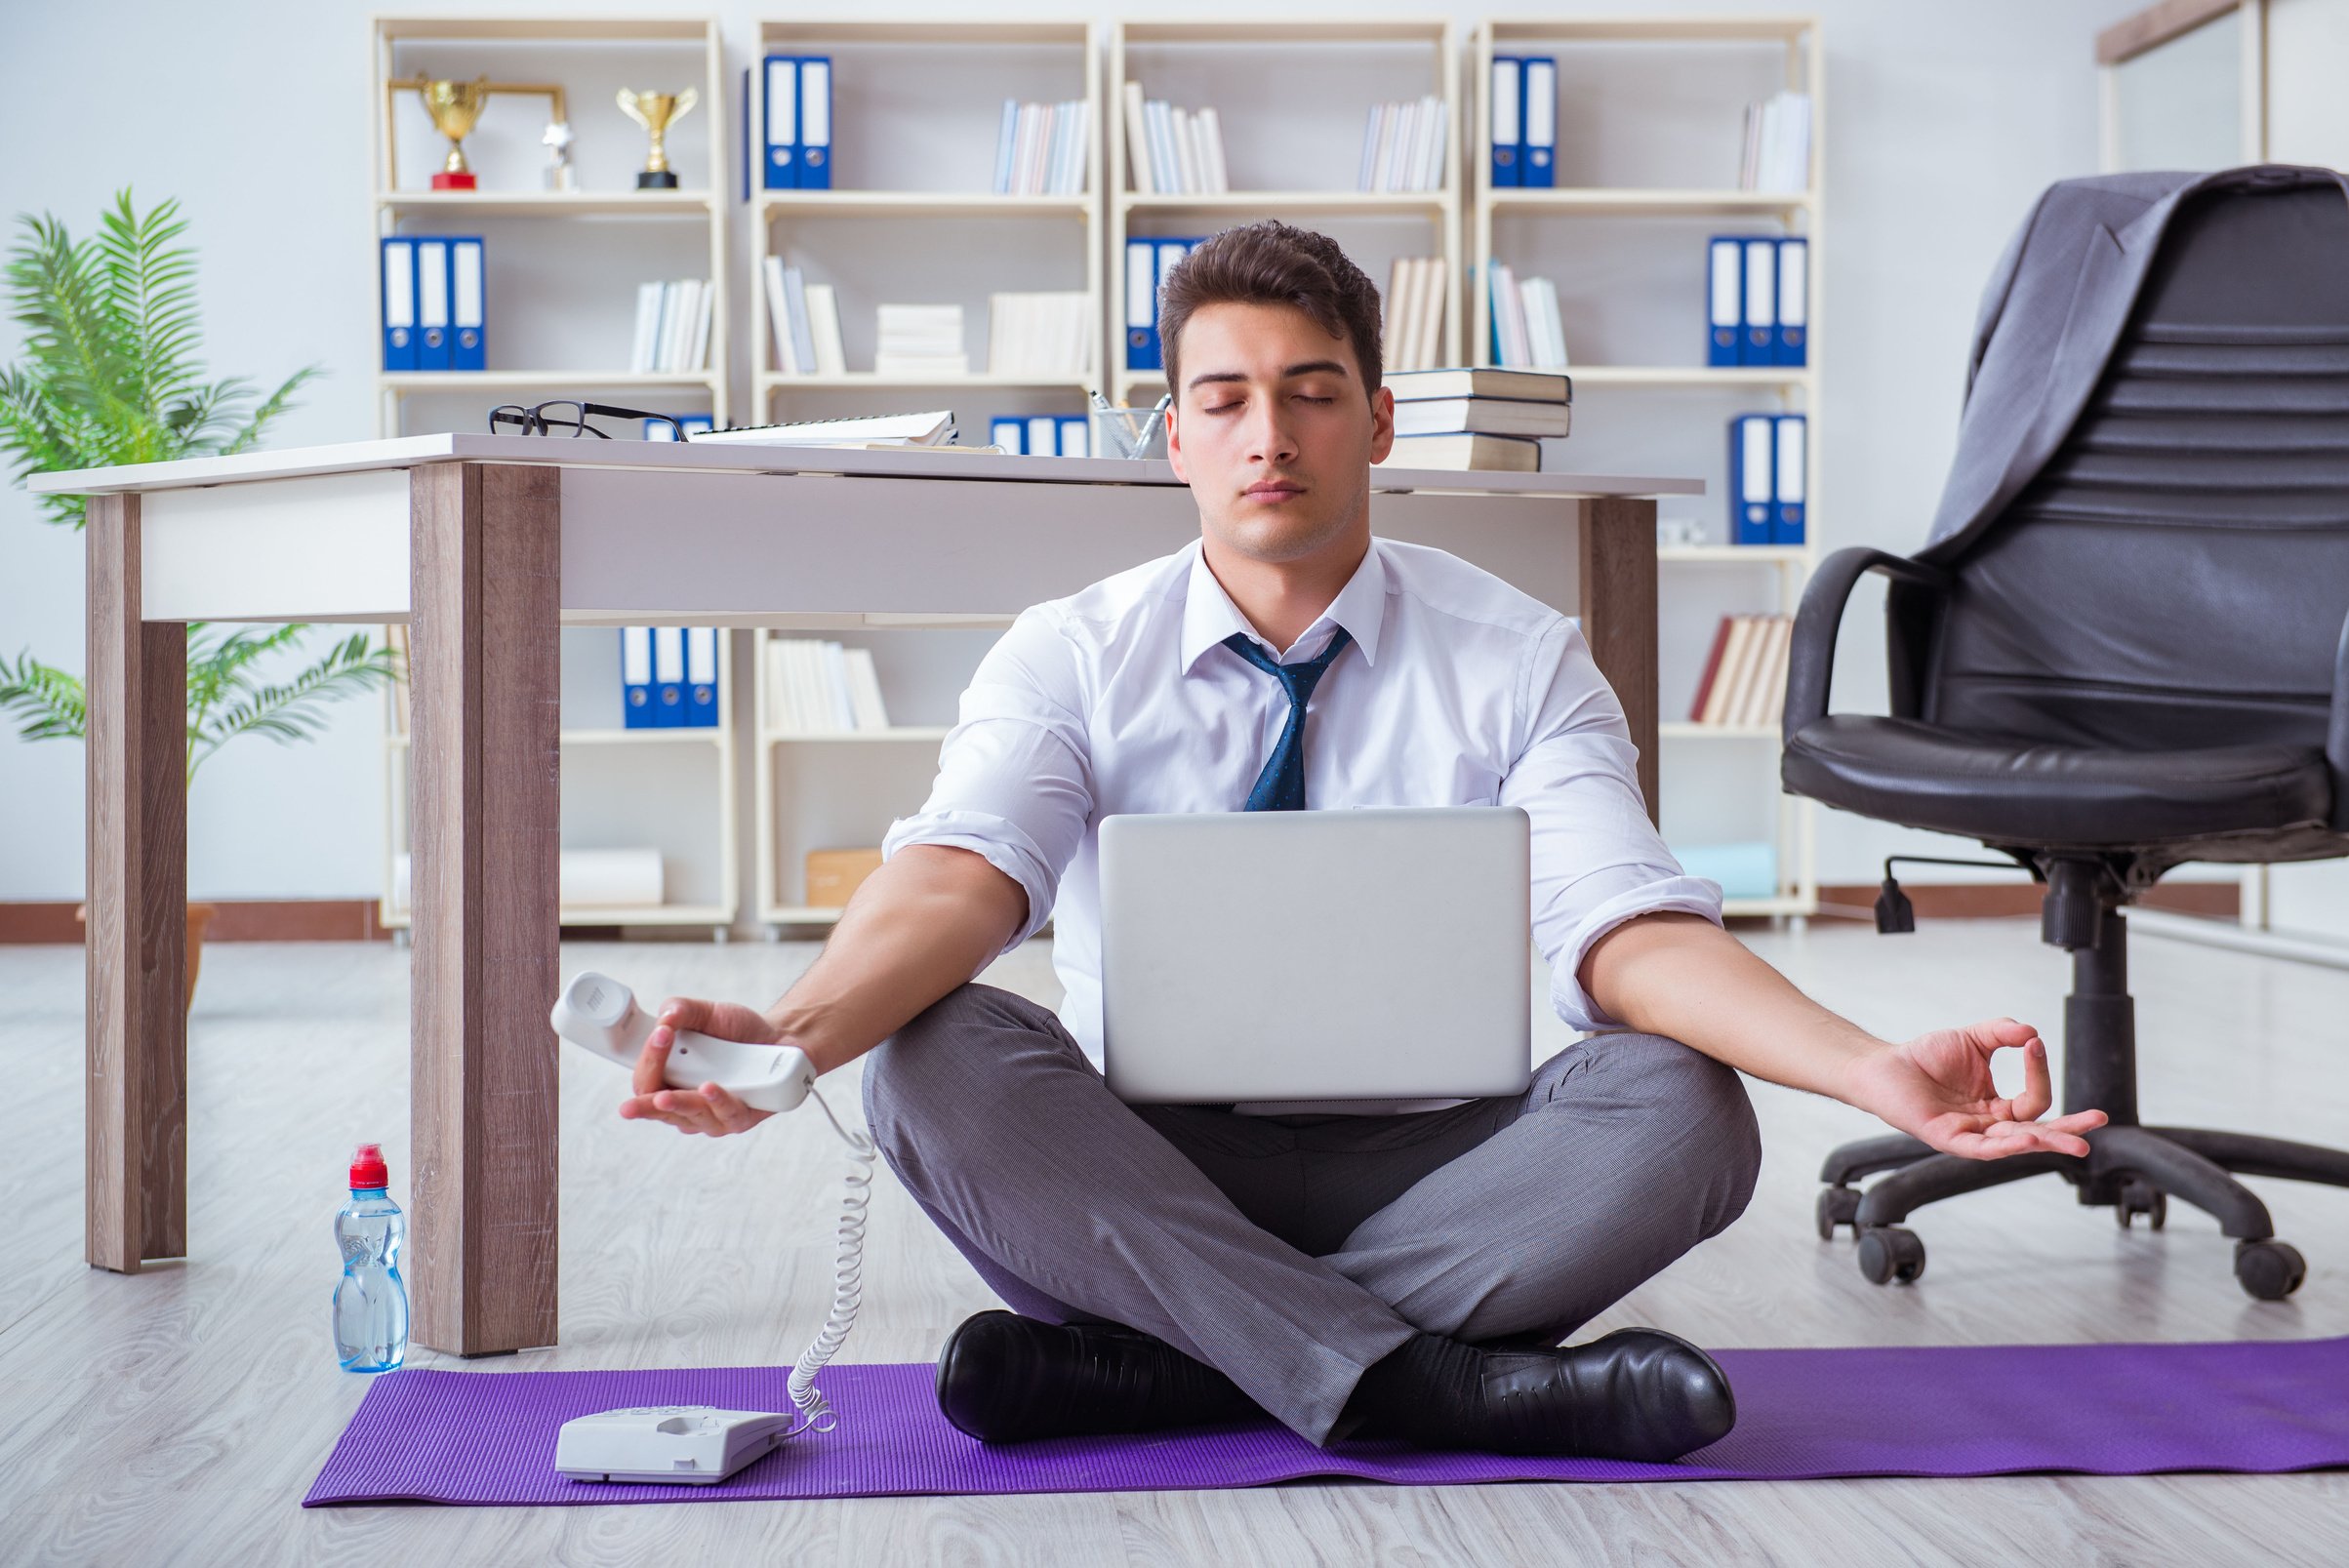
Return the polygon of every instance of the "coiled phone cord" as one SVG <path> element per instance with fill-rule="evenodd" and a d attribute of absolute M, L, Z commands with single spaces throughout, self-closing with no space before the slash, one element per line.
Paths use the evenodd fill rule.
<path fill-rule="evenodd" d="M 838 1221 L 831 1307 L 823 1329 L 796 1361 L 787 1386 L 790 1397 L 803 1419 L 787 1436 L 809 1430 L 830 1431 L 838 1419 L 813 1381 L 836 1352 L 852 1329 L 861 1302 L 862 1253 L 877 1150 L 868 1136 L 845 1128 L 812 1085 L 808 1092 L 849 1149 L 851 1162 Z"/>

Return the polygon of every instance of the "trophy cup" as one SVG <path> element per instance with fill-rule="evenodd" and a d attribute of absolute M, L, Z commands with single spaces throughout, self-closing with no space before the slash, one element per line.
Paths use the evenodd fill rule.
<path fill-rule="evenodd" d="M 675 189 L 679 183 L 676 174 L 668 168 L 664 141 L 667 129 L 685 116 L 698 101 L 698 93 L 690 87 L 680 94 L 638 93 L 624 87 L 617 92 L 618 106 L 648 131 L 651 140 L 647 166 L 635 176 L 637 189 Z"/>
<path fill-rule="evenodd" d="M 414 82 L 436 128 L 449 140 L 450 149 L 443 168 L 431 176 L 431 188 L 438 190 L 471 190 L 477 187 L 477 179 L 466 163 L 461 140 L 472 130 L 491 95 L 486 76 L 469 83 L 420 78 Z"/>

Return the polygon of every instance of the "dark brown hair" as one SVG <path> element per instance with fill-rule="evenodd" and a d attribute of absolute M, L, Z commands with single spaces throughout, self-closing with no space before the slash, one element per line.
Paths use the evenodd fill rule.
<path fill-rule="evenodd" d="M 1227 302 L 1284 304 L 1301 310 L 1328 333 L 1351 340 L 1368 396 L 1374 396 L 1382 382 L 1380 295 L 1372 282 L 1329 237 L 1272 219 L 1221 231 L 1193 249 L 1170 272 L 1159 295 L 1159 328 L 1169 385 L 1180 399 L 1180 335 L 1191 314 L 1203 305 Z"/>

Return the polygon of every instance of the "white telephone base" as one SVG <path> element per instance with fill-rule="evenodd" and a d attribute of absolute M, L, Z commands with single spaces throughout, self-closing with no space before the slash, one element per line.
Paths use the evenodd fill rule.
<path fill-rule="evenodd" d="M 557 1438 L 554 1468 L 577 1481 L 713 1485 L 781 1445 L 799 1423 L 793 1415 L 727 1410 L 707 1406 L 668 1406 L 617 1409 L 576 1418 L 563 1424 Z"/>

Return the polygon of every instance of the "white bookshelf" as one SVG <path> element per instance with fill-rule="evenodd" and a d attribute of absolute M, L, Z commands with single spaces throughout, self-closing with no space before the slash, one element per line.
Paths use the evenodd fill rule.
<path fill-rule="evenodd" d="M 772 937 L 789 927 L 836 923 L 840 908 L 806 903 L 804 859 L 811 849 L 876 848 L 891 822 L 920 808 L 950 725 L 894 723 L 888 729 L 849 733 L 790 731 L 775 726 L 767 648 L 779 635 L 858 638 L 854 632 L 779 633 L 760 629 L 752 638 L 754 790 L 753 808 L 756 918 Z M 921 646 L 907 644 L 921 628 L 901 625 L 864 643 L 894 639 L 899 645 L 881 675 L 894 719 L 910 697 L 924 710 L 944 709 L 977 662 L 977 644 L 1010 623 L 1009 618 L 958 618 L 957 629 L 978 636 L 929 636 Z M 910 694 L 897 666 L 918 664 L 928 676 L 926 693 Z"/>
<path fill-rule="evenodd" d="M 465 394 L 495 391 L 525 403 L 548 397 L 659 393 L 664 413 L 704 413 L 728 423 L 729 345 L 725 205 L 733 186 L 731 118 L 720 33 L 714 20 L 663 18 L 530 19 L 384 17 L 373 21 L 370 89 L 371 218 L 374 236 L 483 233 L 487 243 L 487 369 L 480 372 L 384 372 L 373 374 L 378 436 L 484 429 L 491 401 Z M 496 95 L 464 143 L 480 188 L 447 191 L 427 188 L 447 144 L 413 93 L 387 97 L 386 84 L 419 75 L 557 84 L 566 89 L 576 190 L 544 189 L 546 99 Z M 627 371 L 635 283 L 700 270 L 714 291 L 708 368 L 675 376 Z M 668 132 L 668 146 L 681 188 L 638 191 L 633 184 L 648 139 L 614 103 L 615 84 L 667 92 L 694 87 L 700 102 Z M 583 335 L 596 349 L 570 364 Z"/>
<path fill-rule="evenodd" d="M 1108 79 L 1108 170 L 1114 190 L 1108 233 L 1109 315 L 1104 324 L 1112 372 L 1111 400 L 1147 407 L 1166 388 L 1163 371 L 1128 370 L 1123 342 L 1126 314 L 1123 257 L 1128 236 L 1186 238 L 1269 217 L 1323 225 L 1385 293 L 1394 257 L 1435 255 L 1444 259 L 1449 279 L 1438 353 L 1443 363 L 1459 363 L 1464 340 L 1459 310 L 1463 133 L 1455 34 L 1446 19 L 1128 20 L 1111 27 Z M 1140 81 L 1146 96 L 1193 109 L 1213 105 L 1219 112 L 1234 190 L 1209 194 L 1159 194 L 1135 191 L 1120 95 L 1127 80 Z M 1369 105 L 1433 93 L 1444 105 L 1446 136 L 1442 184 L 1434 191 L 1366 192 L 1356 189 L 1364 114 Z"/>
<path fill-rule="evenodd" d="M 734 189 L 732 114 L 716 22 L 676 18 L 378 18 L 372 26 L 370 180 L 372 235 L 481 234 L 487 242 L 486 371 L 384 372 L 372 376 L 378 436 L 483 429 L 493 404 L 580 397 L 728 422 L 730 327 L 725 207 Z M 706 927 L 723 934 L 738 913 L 735 731 L 725 712 L 717 729 L 621 729 L 617 699 L 596 723 L 562 728 L 565 847 L 662 839 L 666 882 L 688 896 L 642 907 L 562 907 L 566 924 Z M 417 76 L 561 84 L 573 132 L 574 190 L 544 189 L 546 98 L 494 96 L 464 146 L 481 183 L 475 190 L 439 191 L 426 186 L 447 146 L 413 92 L 387 97 L 386 83 Z M 709 367 L 678 375 L 627 371 L 636 284 L 698 272 L 713 289 Z M 614 102 L 618 85 L 649 91 L 696 90 L 700 101 L 666 138 L 679 189 L 635 189 L 649 139 Z M 394 859 L 408 850 L 408 733 L 399 718 L 406 692 L 392 691 L 386 705 L 384 925 L 405 930 L 409 910 L 392 903 Z M 574 693 L 618 686 L 616 632 L 566 632 L 566 687 Z M 700 803 L 688 824 L 665 822 L 638 833 L 633 803 L 648 795 Z M 638 436 L 630 421 L 596 421 L 619 439 Z M 372 298 L 377 255 L 371 243 L 366 261 Z"/>
<path fill-rule="evenodd" d="M 686 895 L 644 905 L 560 905 L 559 920 L 567 926 L 708 927 L 715 940 L 724 940 L 739 909 L 736 708 L 729 686 L 735 632 L 719 629 L 719 722 L 715 727 L 632 729 L 622 726 L 618 631 L 611 628 L 567 628 L 562 634 L 564 661 L 562 728 L 563 848 L 639 847 L 649 836 L 664 858 L 665 888 L 678 888 Z M 409 927 L 409 907 L 393 900 L 397 857 L 410 853 L 409 758 L 412 731 L 405 718 L 405 689 L 392 689 L 385 706 L 385 832 L 381 924 L 397 932 Z M 663 814 L 643 811 L 647 798 L 664 802 Z"/>
<path fill-rule="evenodd" d="M 988 297 L 992 293 L 1053 290 L 1084 294 L 1088 321 L 1101 321 L 1103 289 L 1100 31 L 1084 21 L 903 21 L 830 20 L 763 22 L 749 75 L 753 153 L 764 119 L 763 57 L 773 53 L 829 55 L 832 60 L 832 188 L 771 191 L 753 175 L 749 347 L 756 419 L 783 422 L 919 407 L 926 390 L 953 412 L 962 444 L 985 444 L 991 416 L 1080 415 L 1101 380 L 1099 343 L 1087 364 L 1063 378 L 989 374 Z M 992 190 L 1001 102 L 1006 100 L 1087 102 L 1092 117 L 1082 192 L 1073 195 L 997 195 Z M 840 375 L 781 372 L 763 279 L 769 255 L 802 268 L 809 282 L 835 288 L 848 371 Z M 881 376 L 871 368 L 874 307 L 883 302 L 961 304 L 970 373 L 946 377 Z"/>
<path fill-rule="evenodd" d="M 1605 350 L 1567 367 L 1576 390 L 1576 448 L 1605 441 L 1601 462 L 1630 450 L 1648 467 L 1689 468 L 1678 429 L 1702 432 L 1701 470 L 1714 474 L 1705 525 L 1718 543 L 1659 547 L 1666 715 L 1683 711 L 1719 613 L 1762 609 L 1793 614 L 1816 558 L 1815 546 L 1736 546 L 1726 543 L 1721 429 L 1730 412 L 1800 412 L 1807 415 L 1806 537 L 1815 543 L 1823 523 L 1821 383 L 1825 108 L 1823 33 L 1815 16 L 1488 20 L 1476 28 L 1470 72 L 1468 250 L 1463 301 L 1478 362 L 1489 362 L 1492 325 L 1485 280 L 1496 258 L 1526 273 L 1561 268 L 1569 349 L 1580 359 L 1576 313 Z M 1713 824 L 1727 817 L 1766 828 L 1776 853 L 1778 887 L 1768 896 L 1726 900 L 1728 914 L 1806 917 L 1817 910 L 1814 806 L 1781 793 L 1777 726 L 1708 726 L 1670 718 L 1658 727 L 1665 751 L 1663 818 L 1667 840 L 1691 846 L 1718 840 Z M 1809 246 L 1806 365 L 1718 368 L 1703 363 L 1703 236 L 1713 222 L 1805 236 Z M 1492 187 L 1488 85 L 1496 53 L 1556 56 L 1560 96 L 1556 187 Z M 1812 97 L 1810 179 L 1802 192 L 1734 189 L 1742 104 L 1784 87 Z M 1684 287 L 1657 291 L 1649 280 L 1663 271 L 1684 279 Z M 1719 111 L 1707 120 L 1704 92 L 1722 83 Z M 1661 320 L 1661 330 L 1620 330 L 1642 315 Z"/>

